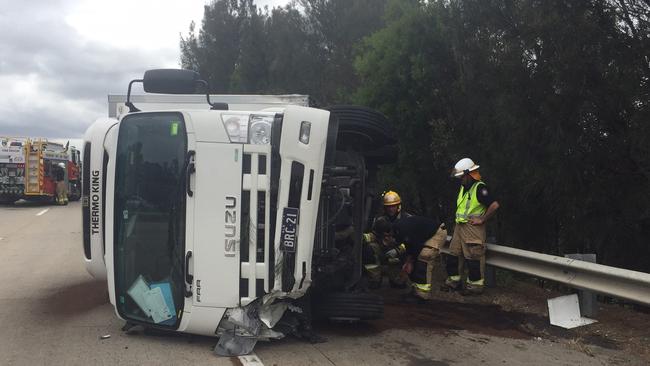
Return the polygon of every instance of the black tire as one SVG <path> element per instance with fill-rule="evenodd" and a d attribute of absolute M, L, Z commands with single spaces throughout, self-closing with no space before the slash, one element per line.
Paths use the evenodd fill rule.
<path fill-rule="evenodd" d="M 397 162 L 398 158 L 398 147 L 395 145 L 386 145 L 374 150 L 364 151 L 363 154 L 366 160 L 366 164 L 371 165 L 375 165 L 392 164 Z"/>
<path fill-rule="evenodd" d="M 20 198 L 0 198 L 0 204 L 5 205 L 12 205 Z"/>
<path fill-rule="evenodd" d="M 368 320 L 374 320 L 383 318 L 384 310 L 384 305 L 383 298 L 377 294 L 365 293 L 328 293 L 314 298 L 313 309 L 313 314 L 320 319 Z"/>
<path fill-rule="evenodd" d="M 80 200 L 81 196 L 80 186 L 79 188 L 76 184 L 71 188 L 73 188 L 71 193 L 68 196 L 69 201 L 76 201 Z"/>
<path fill-rule="evenodd" d="M 344 148 L 348 145 L 360 147 L 364 150 L 372 150 L 378 146 L 393 145 L 397 143 L 395 130 L 384 115 L 372 109 L 366 107 L 349 105 L 338 105 L 327 108 L 339 120 L 338 141 L 338 148 Z"/>

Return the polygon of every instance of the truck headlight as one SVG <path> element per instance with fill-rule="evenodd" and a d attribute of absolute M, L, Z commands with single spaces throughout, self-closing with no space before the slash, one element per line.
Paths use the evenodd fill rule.
<path fill-rule="evenodd" d="M 248 123 L 249 115 L 242 115 L 224 114 L 221 116 L 225 128 L 231 142 L 247 143 L 248 135 Z"/>
<path fill-rule="evenodd" d="M 251 115 L 249 129 L 249 144 L 269 144 L 271 140 L 271 133 L 273 118 L 273 116 L 267 116 Z"/>
<path fill-rule="evenodd" d="M 265 144 L 269 144 L 271 139 L 272 124 L 276 114 L 263 115 L 259 114 L 221 114 L 223 124 L 231 142 L 236 143 Z"/>

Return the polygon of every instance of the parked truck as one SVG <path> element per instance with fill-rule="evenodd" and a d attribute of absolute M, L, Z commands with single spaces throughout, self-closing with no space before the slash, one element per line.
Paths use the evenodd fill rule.
<path fill-rule="evenodd" d="M 367 229 L 377 166 L 395 160 L 395 135 L 384 115 L 359 106 L 337 106 L 324 109 L 311 107 L 308 96 L 295 95 L 269 96 L 191 94 L 208 85 L 193 70 L 148 70 L 141 79 L 131 81 L 126 96 L 109 96 L 109 117 L 99 119 L 89 127 L 84 136 L 82 201 L 83 245 L 87 270 L 95 277 L 107 279 L 110 302 L 126 325 L 220 337 L 215 351 L 224 355 L 249 353 L 258 339 L 280 338 L 289 333 L 306 335 L 312 316 L 351 320 L 375 320 L 383 315 L 383 300 L 377 295 L 362 292 L 362 233 Z M 131 85 L 142 82 L 145 92 L 159 94 L 131 95 Z"/>
<path fill-rule="evenodd" d="M 24 146 L 25 139 L 13 137 L 0 137 L 0 203 L 13 203 L 22 197 L 24 190 L 24 181 L 25 161 Z"/>
<path fill-rule="evenodd" d="M 25 175 L 24 191 L 21 197 L 27 200 L 49 202 L 56 202 L 56 183 L 58 170 L 62 172 L 61 177 L 67 186 L 68 196 L 71 201 L 79 200 L 81 195 L 80 168 L 80 152 L 73 146 L 65 145 L 42 138 L 29 138 L 24 141 Z"/>

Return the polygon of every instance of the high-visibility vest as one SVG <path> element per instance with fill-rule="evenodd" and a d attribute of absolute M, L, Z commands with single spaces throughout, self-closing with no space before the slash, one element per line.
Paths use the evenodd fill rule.
<path fill-rule="evenodd" d="M 479 186 L 484 184 L 481 180 L 473 184 L 467 192 L 463 186 L 461 186 L 457 200 L 456 223 L 467 223 L 470 218 L 474 218 L 482 216 L 486 211 L 486 207 L 478 201 L 476 193 Z"/>

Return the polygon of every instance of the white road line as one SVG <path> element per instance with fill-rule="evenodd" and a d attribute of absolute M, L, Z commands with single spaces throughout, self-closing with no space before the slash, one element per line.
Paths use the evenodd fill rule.
<path fill-rule="evenodd" d="M 242 364 L 244 366 L 263 366 L 263 364 L 261 360 L 254 354 L 249 354 L 251 355 L 238 356 L 238 358 Z"/>
<path fill-rule="evenodd" d="M 40 216 L 44 214 L 48 211 L 49 211 L 49 207 L 48 209 L 45 209 L 36 214 L 36 216 Z"/>

